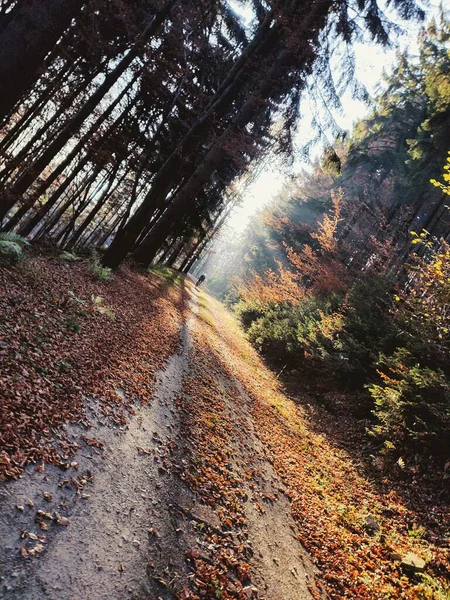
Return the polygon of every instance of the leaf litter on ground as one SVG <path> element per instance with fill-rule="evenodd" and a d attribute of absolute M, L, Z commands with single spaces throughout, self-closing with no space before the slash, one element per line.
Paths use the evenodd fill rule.
<path fill-rule="evenodd" d="M 178 347 L 181 318 L 182 291 L 153 275 L 139 274 L 125 268 L 113 282 L 104 282 L 93 279 L 85 263 L 66 264 L 40 255 L 32 257 L 16 269 L 0 268 L 0 359 L 2 366 L 0 377 L 0 479 L 17 478 L 28 463 L 53 464 L 68 467 L 80 445 L 65 434 L 65 423 L 73 422 L 89 426 L 83 403 L 85 397 L 97 398 L 105 417 L 119 426 L 124 425 L 136 401 L 147 402 L 152 396 L 155 373 Z M 90 298 L 99 298 L 115 314 L 114 320 L 99 311 Z M 87 435 L 82 436 L 86 444 L 101 449 L 101 443 Z"/>

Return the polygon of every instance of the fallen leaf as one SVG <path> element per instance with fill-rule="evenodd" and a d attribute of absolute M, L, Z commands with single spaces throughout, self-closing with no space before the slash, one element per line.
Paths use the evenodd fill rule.
<path fill-rule="evenodd" d="M 37 517 L 42 519 L 53 520 L 53 516 L 52 514 L 39 509 L 36 514 Z"/>
<path fill-rule="evenodd" d="M 55 512 L 54 520 L 55 520 L 57 524 L 63 526 L 67 526 L 69 523 L 70 522 L 68 518 L 60 515 L 58 512 Z"/>

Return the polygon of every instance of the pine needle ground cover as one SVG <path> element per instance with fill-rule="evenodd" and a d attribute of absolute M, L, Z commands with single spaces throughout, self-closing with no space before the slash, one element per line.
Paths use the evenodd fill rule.
<path fill-rule="evenodd" d="M 0 361 L 2 366 L 0 376 L 0 478 L 17 478 L 28 463 L 45 462 L 65 466 L 78 447 L 67 439 L 63 427 L 67 422 L 88 423 L 83 404 L 83 397 L 95 397 L 106 415 L 117 425 L 123 425 L 135 402 L 146 402 L 151 398 L 155 373 L 178 347 L 183 291 L 155 275 L 137 274 L 125 268 L 111 281 L 103 281 L 95 278 L 86 263 L 65 263 L 34 255 L 14 270 L 0 267 Z"/>

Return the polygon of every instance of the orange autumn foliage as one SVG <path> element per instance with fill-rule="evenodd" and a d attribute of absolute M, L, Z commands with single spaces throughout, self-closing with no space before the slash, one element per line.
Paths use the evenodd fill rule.
<path fill-rule="evenodd" d="M 251 279 L 244 284 L 238 284 L 237 287 L 241 297 L 247 301 L 256 301 L 267 304 L 273 303 L 290 302 L 296 305 L 304 296 L 304 291 L 297 281 L 297 275 L 283 266 L 280 262 L 277 261 L 278 271 L 268 270 L 262 275 L 253 272 Z"/>
<path fill-rule="evenodd" d="M 337 229 L 341 220 L 342 208 L 344 197 L 341 189 L 332 193 L 332 207 L 318 224 L 317 231 L 311 234 L 312 243 L 303 245 L 299 251 L 285 245 L 286 253 L 290 268 L 285 267 L 281 262 L 277 261 L 277 271 L 267 270 L 261 275 L 255 272 L 246 283 L 240 285 L 238 290 L 245 301 L 258 301 L 262 303 L 273 303 L 290 302 L 296 305 L 306 297 L 330 292 L 343 293 L 347 290 L 351 280 L 345 248 L 338 240 Z"/>

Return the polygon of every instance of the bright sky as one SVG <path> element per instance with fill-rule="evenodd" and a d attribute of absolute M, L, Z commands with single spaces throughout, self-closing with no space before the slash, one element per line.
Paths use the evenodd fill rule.
<path fill-rule="evenodd" d="M 280 191 L 286 178 L 289 173 L 274 161 L 269 162 L 258 177 L 245 190 L 242 203 L 231 214 L 227 222 L 228 227 L 237 232 L 243 231 L 251 218 L 258 210 L 268 204 Z M 370 94 L 374 94 L 382 78 L 383 70 L 387 71 L 391 70 L 395 61 L 396 49 L 386 49 L 370 44 L 357 43 L 354 47 L 356 62 L 356 73 L 358 78 L 366 87 Z M 335 114 L 335 119 L 342 128 L 350 130 L 355 122 L 367 115 L 370 109 L 364 103 L 354 100 L 347 94 L 342 99 L 343 111 L 342 115 Z M 311 133 L 310 124 L 310 119 L 315 109 L 305 100 L 302 106 L 303 118 L 299 125 L 300 134 L 297 141 L 299 146 L 306 142 Z M 406 33 L 399 41 L 400 49 L 407 47 L 412 55 L 417 51 L 417 39 L 421 24 L 408 23 Z M 436 0 L 432 0 L 427 10 L 428 16 L 427 20 L 437 13 L 440 2 Z M 245 24 L 248 24 L 249 15 L 240 8 L 234 0 L 230 0 L 230 5 L 243 15 Z M 303 164 L 299 161 L 294 161 L 294 171 L 299 171 Z"/>

